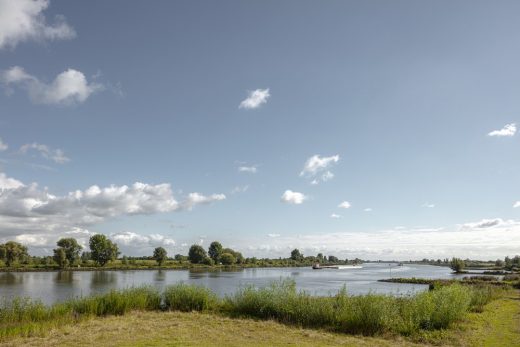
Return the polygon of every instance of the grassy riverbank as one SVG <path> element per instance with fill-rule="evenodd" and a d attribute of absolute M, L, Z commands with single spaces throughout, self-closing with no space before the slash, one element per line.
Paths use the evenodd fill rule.
<path fill-rule="evenodd" d="M 123 315 L 136 311 L 180 311 L 187 312 L 196 311 L 234 318 L 252 318 L 266 320 L 274 320 L 287 325 L 369 336 L 406 336 L 413 339 L 427 339 L 437 331 L 448 328 L 461 321 L 471 312 L 482 312 L 486 304 L 503 295 L 507 290 L 493 286 L 464 286 L 457 284 L 441 287 L 412 296 L 400 297 L 377 295 L 349 296 L 344 289 L 334 296 L 324 297 L 316 297 L 303 292 L 297 292 L 293 281 L 280 281 L 262 289 L 248 287 L 239 289 L 234 295 L 220 298 L 206 288 L 181 284 L 169 287 L 163 293 L 151 288 L 136 288 L 120 291 L 115 291 L 102 295 L 75 299 L 49 307 L 37 302 L 21 299 L 5 301 L 0 308 L 0 337 L 4 339 L 17 336 L 29 336 L 41 334 L 45 331 L 69 323 L 77 324 L 91 317 L 104 317 L 114 315 Z"/>
<path fill-rule="evenodd" d="M 88 319 L 54 328 L 35 336 L 4 340 L 3 345 L 12 347 L 29 346 L 90 346 L 94 344 L 102 346 L 268 346 L 372 346 L 399 347 L 418 346 L 422 345 L 419 341 L 388 334 L 376 337 L 356 336 L 314 329 L 307 329 L 281 324 L 271 320 L 267 321 L 233 318 L 209 313 L 191 312 L 187 313 L 175 311 L 170 312 L 134 311 L 122 316 L 111 316 Z M 443 346 L 520 346 L 520 298 L 519 291 L 511 292 L 487 304 L 483 313 L 469 313 L 463 320 L 447 330 L 437 331 L 435 336 L 430 336 L 427 342 Z"/>

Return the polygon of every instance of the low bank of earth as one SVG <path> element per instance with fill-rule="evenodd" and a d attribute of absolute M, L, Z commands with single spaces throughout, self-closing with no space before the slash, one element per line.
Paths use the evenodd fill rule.
<path fill-rule="evenodd" d="M 249 319 L 233 319 L 211 314 L 171 312 L 135 312 L 122 316 L 114 316 L 103 318 L 95 318 L 73 325 L 68 325 L 53 330 L 41 337 L 18 338 L 5 341 L 1 345 L 10 346 L 152 346 L 425 346 L 399 337 L 367 337 L 333 333 L 320 330 L 304 329 L 284 325 L 270 321 L 260 321 Z M 483 313 L 469 315 L 465 321 L 436 337 L 429 337 L 429 341 L 435 345 L 454 346 L 481 346 L 520 347 L 520 291 L 516 291 L 511 294 L 489 303 Z"/>

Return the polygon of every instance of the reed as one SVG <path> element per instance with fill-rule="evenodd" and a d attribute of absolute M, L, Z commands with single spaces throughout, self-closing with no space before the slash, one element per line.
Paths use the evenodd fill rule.
<path fill-rule="evenodd" d="M 220 304 L 219 300 L 215 294 L 207 288 L 199 286 L 191 286 L 183 283 L 171 286 L 165 289 L 163 296 L 165 308 L 169 310 L 174 310 L 186 312 L 195 311 L 203 311 L 218 310 Z"/>

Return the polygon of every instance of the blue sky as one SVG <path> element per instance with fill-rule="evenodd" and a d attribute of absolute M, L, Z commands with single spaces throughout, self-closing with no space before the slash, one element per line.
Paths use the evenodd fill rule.
<path fill-rule="evenodd" d="M 125 254 L 149 254 L 155 245 L 164 245 L 170 253 L 185 253 L 189 244 L 219 240 L 242 251 L 247 256 L 285 256 L 296 246 L 306 254 L 328 253 L 350 258 L 395 259 L 457 256 L 492 259 L 520 252 L 520 208 L 513 207 L 520 198 L 518 180 L 520 143 L 515 129 L 520 107 L 520 41 L 519 2 L 447 1 L 428 2 L 406 1 L 154 1 L 0 1 L 0 137 L 4 146 L 0 146 L 0 240 L 15 239 L 28 245 L 34 253 L 50 253 L 57 239 L 69 234 L 85 242 L 92 233 L 102 232 L 117 240 Z"/>

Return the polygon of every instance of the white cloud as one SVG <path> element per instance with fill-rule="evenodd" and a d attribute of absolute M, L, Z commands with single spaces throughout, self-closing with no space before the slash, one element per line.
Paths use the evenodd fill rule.
<path fill-rule="evenodd" d="M 431 203 L 427 203 L 429 202 L 425 203 L 421 206 L 423 207 L 428 208 L 434 208 L 435 206 L 435 204 Z"/>
<path fill-rule="evenodd" d="M 252 173 L 257 173 L 257 167 L 255 166 L 242 166 L 238 167 L 238 169 L 239 172 Z"/>
<path fill-rule="evenodd" d="M 0 190 L 13 189 L 18 188 L 23 186 L 23 183 L 15 179 L 7 177 L 5 173 L 0 173 Z"/>
<path fill-rule="evenodd" d="M 4 143 L 0 137 L 0 151 L 4 151 L 8 149 L 8 145 L 5 142 Z"/>
<path fill-rule="evenodd" d="M 0 81 L 7 87 L 16 86 L 27 91 L 31 100 L 35 103 L 66 105 L 71 105 L 85 102 L 91 94 L 104 89 L 103 85 L 94 82 L 89 83 L 83 73 L 73 69 L 69 69 L 57 75 L 55 79 L 49 84 L 42 82 L 36 77 L 26 73 L 24 69 L 18 66 L 15 66 L 0 73 Z"/>
<path fill-rule="evenodd" d="M 333 213 L 329 216 L 332 218 L 337 219 L 341 218 L 341 215 L 340 215 Z"/>
<path fill-rule="evenodd" d="M 213 194 L 209 196 L 205 196 L 199 193 L 195 192 L 189 194 L 186 200 L 182 203 L 182 207 L 186 209 L 191 210 L 195 205 L 204 204 L 209 204 L 216 201 L 221 201 L 226 199 L 226 196 L 223 194 Z"/>
<path fill-rule="evenodd" d="M 369 231 L 350 231 L 330 233 L 318 232 L 310 234 L 286 235 L 271 240 L 267 243 L 260 238 L 254 241 L 250 239 L 244 240 L 244 247 L 248 249 L 248 254 L 252 254 L 258 257 L 288 257 L 292 249 L 297 248 L 305 255 L 315 255 L 320 252 L 350 259 L 357 257 L 364 259 L 401 260 L 430 258 L 441 259 L 455 257 L 478 259 L 502 259 L 506 255 L 516 255 L 520 246 L 520 221 L 502 221 L 495 225 L 483 228 L 477 226 L 481 222 L 467 223 L 475 226 L 460 230 L 460 226 L 454 226 L 447 228 L 407 228 Z"/>
<path fill-rule="evenodd" d="M 281 201 L 289 204 L 301 204 L 306 200 L 309 198 L 303 194 L 298 192 L 294 192 L 290 190 L 286 190 L 283 194 L 281 198 Z"/>
<path fill-rule="evenodd" d="M 249 188 L 249 185 L 245 185 L 243 186 L 236 186 L 231 190 L 231 194 L 235 194 L 242 193 L 246 192 Z"/>
<path fill-rule="evenodd" d="M 21 146 L 20 151 L 23 154 L 27 153 L 30 150 L 34 150 L 40 153 L 42 157 L 53 161 L 59 164 L 63 164 L 71 160 L 64 154 L 63 150 L 59 149 L 52 149 L 48 146 L 43 144 L 35 143 L 27 144 Z"/>
<path fill-rule="evenodd" d="M 50 25 L 46 23 L 46 19 L 43 13 L 49 5 L 49 0 L 0 0 L 0 48 L 11 47 L 15 47 L 18 43 L 29 40 L 39 41 L 48 40 L 69 39 L 76 36 L 74 29 L 67 24 L 63 16 L 56 16 L 54 24 Z"/>
<path fill-rule="evenodd" d="M 17 180 L 0 173 L 0 237 L 7 237 L 22 234 L 54 234 L 67 232 L 78 228 L 85 229 L 115 217 L 138 215 L 146 215 L 192 209 L 196 205 L 209 203 L 226 199 L 224 194 L 215 194 L 207 196 L 197 193 L 191 193 L 179 202 L 174 198 L 170 184 L 160 184 L 154 185 L 137 182 L 130 186 L 118 186 L 112 185 L 104 188 L 94 185 L 84 191 L 77 190 L 62 196 L 53 195 L 46 188 L 40 189 L 36 183 L 26 185 Z"/>
<path fill-rule="evenodd" d="M 250 109 L 255 109 L 266 103 L 269 97 L 270 97 L 269 88 L 265 89 L 257 89 L 253 91 L 248 92 L 248 97 L 241 102 L 239 106 L 239 108 Z"/>
<path fill-rule="evenodd" d="M 516 208 L 520 207 L 520 201 L 516 201 L 513 205 L 513 208 Z"/>
<path fill-rule="evenodd" d="M 325 182 L 326 182 L 332 179 L 333 177 L 334 179 L 334 174 L 332 173 L 333 172 L 327 171 L 321 176 L 322 181 Z"/>
<path fill-rule="evenodd" d="M 118 244 L 123 252 L 134 254 L 138 253 L 145 254 L 151 254 L 153 248 L 158 247 L 171 248 L 176 244 L 174 239 L 160 234 L 153 234 L 145 235 L 127 231 L 110 234 L 110 238 Z"/>
<path fill-rule="evenodd" d="M 507 137 L 505 136 L 510 137 L 515 135 L 517 128 L 516 130 L 516 126 L 515 122 L 510 124 L 506 124 L 502 129 L 492 131 L 488 133 L 488 136 Z"/>
<path fill-rule="evenodd" d="M 366 208 L 365 207 L 364 212 L 371 212 L 372 210 L 372 208 Z"/>
<path fill-rule="evenodd" d="M 328 157 L 321 157 L 318 155 L 313 155 L 305 162 L 303 170 L 300 172 L 300 176 L 306 176 L 312 178 L 311 185 L 317 185 L 320 181 L 326 182 L 332 179 L 334 175 L 329 169 L 333 164 L 338 162 L 340 158 L 339 155 L 336 155 Z M 319 174 L 324 171 L 326 171 L 320 175 L 322 176 L 316 177 Z"/>
<path fill-rule="evenodd" d="M 266 235 L 271 238 L 276 238 L 281 236 L 280 234 L 274 233 L 270 233 Z"/>
<path fill-rule="evenodd" d="M 346 201 L 341 202 L 338 206 L 338 208 L 342 208 L 347 209 L 351 207 L 351 206 L 350 202 Z"/>

